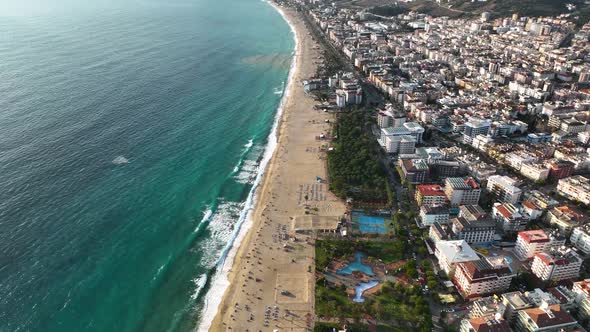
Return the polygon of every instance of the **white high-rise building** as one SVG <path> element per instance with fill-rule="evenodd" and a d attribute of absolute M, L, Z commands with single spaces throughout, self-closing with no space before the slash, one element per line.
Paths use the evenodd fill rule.
<path fill-rule="evenodd" d="M 463 132 L 463 143 L 471 145 L 474 139 L 477 135 L 487 135 L 491 126 L 490 120 L 471 117 L 469 121 L 465 123 L 465 126 Z"/>
<path fill-rule="evenodd" d="M 563 248 L 558 249 L 554 249 L 547 252 L 539 253 L 535 254 L 531 267 L 531 271 L 540 279 L 544 281 L 556 281 L 577 278 L 583 261 L 577 253 L 569 248 Z"/>
<path fill-rule="evenodd" d="M 502 202 L 514 204 L 518 202 L 522 194 L 522 190 L 516 186 L 518 181 L 507 176 L 493 175 L 488 178 L 487 186 L 487 190 L 493 193 L 497 196 L 498 200 Z"/>
<path fill-rule="evenodd" d="M 571 243 L 577 248 L 581 250 L 585 254 L 590 254 L 590 224 L 586 224 L 581 226 L 575 227 L 572 232 L 570 239 Z"/>
<path fill-rule="evenodd" d="M 516 244 L 514 251 L 517 257 L 522 260 L 526 260 L 532 258 L 535 254 L 548 251 L 554 248 L 559 248 L 565 244 L 565 237 L 561 236 L 556 232 L 549 234 L 542 230 L 531 230 L 529 231 L 522 231 L 518 233 Z"/>
<path fill-rule="evenodd" d="M 559 194 L 568 198 L 572 200 L 581 202 L 587 205 L 590 205 L 590 179 L 579 175 L 572 176 L 558 180 L 557 190 Z"/>

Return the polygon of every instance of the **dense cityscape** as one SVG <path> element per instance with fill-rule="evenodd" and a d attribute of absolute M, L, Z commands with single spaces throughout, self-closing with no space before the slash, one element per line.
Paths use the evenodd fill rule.
<path fill-rule="evenodd" d="M 321 228 L 316 244 L 315 330 L 384 331 L 412 330 L 423 331 L 587 331 L 590 314 L 590 277 L 587 258 L 590 253 L 590 159 L 588 147 L 590 140 L 590 23 L 579 27 L 570 13 L 551 17 L 529 17 L 518 13 L 502 18 L 488 12 L 469 18 L 434 17 L 411 11 L 388 17 L 326 1 L 297 1 L 279 4 L 297 8 L 323 50 L 317 75 L 301 82 L 306 93 L 316 98 L 316 109 L 337 114 L 332 133 L 319 138 L 328 142 L 327 163 L 330 190 L 347 202 L 346 216 L 335 226 Z"/>

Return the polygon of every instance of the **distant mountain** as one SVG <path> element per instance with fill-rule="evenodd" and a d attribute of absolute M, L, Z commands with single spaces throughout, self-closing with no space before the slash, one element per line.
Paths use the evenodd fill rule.
<path fill-rule="evenodd" d="M 416 0 L 401 5 L 409 9 L 422 12 L 437 16 L 449 16 L 453 17 L 478 15 L 484 12 L 489 12 L 497 17 L 508 16 L 517 13 L 521 16 L 553 16 L 565 13 L 573 13 L 588 7 L 583 0 L 489 0 L 485 1 L 457 0 L 442 0 L 440 4 L 433 0 Z M 577 7 L 572 10 L 567 8 L 568 3 Z"/>
<path fill-rule="evenodd" d="M 451 0 L 448 4 L 451 8 L 467 12 L 475 12 L 480 13 L 485 11 L 490 12 L 498 16 L 506 16 L 514 13 L 518 13 L 522 16 L 535 16 L 558 15 L 564 13 L 570 12 L 567 7 L 567 3 L 579 6 L 585 5 L 583 0 L 496 0 L 480 1 L 460 0 Z"/>

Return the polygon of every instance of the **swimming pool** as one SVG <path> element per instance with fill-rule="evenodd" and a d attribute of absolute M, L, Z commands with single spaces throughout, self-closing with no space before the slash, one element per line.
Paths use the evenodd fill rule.
<path fill-rule="evenodd" d="M 355 287 L 355 298 L 352 300 L 355 302 L 364 302 L 365 300 L 362 296 L 362 295 L 365 291 L 374 287 L 378 285 L 380 283 L 376 281 L 372 281 L 370 282 L 364 283 L 360 283 L 359 285 Z"/>
<path fill-rule="evenodd" d="M 355 261 L 354 261 L 350 263 L 346 266 L 336 271 L 337 274 L 344 275 L 349 275 L 356 271 L 359 271 L 364 273 L 369 276 L 374 276 L 374 273 L 371 267 L 366 265 L 362 263 L 362 258 L 365 256 L 361 253 L 356 253 L 355 256 Z"/>

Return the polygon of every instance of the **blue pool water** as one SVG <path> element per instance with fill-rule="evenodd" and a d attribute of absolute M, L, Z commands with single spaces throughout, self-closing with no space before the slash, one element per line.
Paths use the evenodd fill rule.
<path fill-rule="evenodd" d="M 349 275 L 353 273 L 355 271 L 359 271 L 364 273 L 369 276 L 374 276 L 374 274 L 371 267 L 368 266 L 362 263 L 362 258 L 365 256 L 361 253 L 356 253 L 355 256 L 355 260 L 345 267 L 341 269 L 337 270 L 337 274 L 344 275 Z"/>
<path fill-rule="evenodd" d="M 358 221 L 359 225 L 359 228 L 362 233 L 375 233 L 384 234 L 386 233 L 385 224 L 385 219 L 381 217 L 365 216 L 361 216 Z"/>
<path fill-rule="evenodd" d="M 364 302 L 365 299 L 361 296 L 365 291 L 374 287 L 378 285 L 380 283 L 376 281 L 370 281 L 372 282 L 362 283 L 355 287 L 355 298 L 352 300 L 355 302 Z"/>

